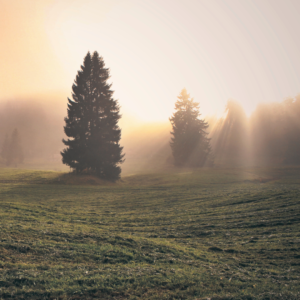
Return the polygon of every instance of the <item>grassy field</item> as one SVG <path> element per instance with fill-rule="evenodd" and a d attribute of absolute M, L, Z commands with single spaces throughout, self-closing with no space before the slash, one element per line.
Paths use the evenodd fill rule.
<path fill-rule="evenodd" d="M 106 183 L 92 177 L 75 177 L 64 173 L 26 170 L 0 169 L 0 299 L 208 299 L 300 299 L 300 168 L 277 168 L 271 169 L 231 169 L 173 170 L 166 173 L 125 176 L 119 183 Z"/>

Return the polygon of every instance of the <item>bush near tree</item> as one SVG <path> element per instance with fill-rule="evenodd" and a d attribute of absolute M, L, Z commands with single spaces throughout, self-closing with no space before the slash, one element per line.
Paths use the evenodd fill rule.
<path fill-rule="evenodd" d="M 175 105 L 175 109 L 176 111 L 169 120 L 170 120 L 172 126 L 172 130 L 171 134 L 172 136 L 170 144 L 172 151 L 175 166 L 184 167 L 202 167 L 207 163 L 212 164 L 212 160 L 210 156 L 211 151 L 210 140 L 207 136 L 209 134 L 205 131 L 208 127 L 208 123 L 201 119 L 200 120 L 199 103 L 195 102 L 190 96 L 185 88 L 181 92 Z"/>
<path fill-rule="evenodd" d="M 100 178 L 114 181 L 120 178 L 121 169 L 119 165 L 123 160 L 122 148 L 119 143 L 121 136 L 121 131 L 117 123 L 121 117 L 117 100 L 113 99 L 113 92 L 110 85 L 107 81 L 110 78 L 109 69 L 105 67 L 103 58 L 95 51 L 92 55 L 88 52 L 72 86 L 72 100 L 68 98 L 68 115 L 65 119 L 64 131 L 68 138 L 62 142 L 67 146 L 61 153 L 63 163 L 69 166 L 78 173 L 89 173 L 94 174 Z"/>

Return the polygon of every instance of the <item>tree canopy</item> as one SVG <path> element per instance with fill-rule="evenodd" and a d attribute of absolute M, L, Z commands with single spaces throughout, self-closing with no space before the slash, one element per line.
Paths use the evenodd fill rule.
<path fill-rule="evenodd" d="M 200 167 L 204 166 L 208 159 L 211 151 L 209 138 L 207 138 L 208 133 L 206 131 L 208 125 L 204 120 L 200 119 L 199 104 L 192 99 L 185 88 L 183 89 L 178 97 L 175 107 L 176 112 L 172 116 L 170 120 L 172 127 L 170 147 L 171 145 L 175 166 Z"/>
<path fill-rule="evenodd" d="M 62 141 L 67 147 L 61 153 L 63 162 L 79 173 L 87 172 L 92 173 L 101 178 L 114 181 L 120 178 L 121 168 L 117 165 L 123 162 L 122 148 L 119 144 L 121 133 L 118 122 L 121 117 L 117 100 L 113 99 L 113 92 L 110 85 L 107 81 L 110 77 L 108 68 L 105 68 L 104 59 L 95 51 L 92 56 L 88 52 L 72 86 L 72 100 L 68 98 L 68 115 L 65 119 L 64 131 L 69 138 Z"/>

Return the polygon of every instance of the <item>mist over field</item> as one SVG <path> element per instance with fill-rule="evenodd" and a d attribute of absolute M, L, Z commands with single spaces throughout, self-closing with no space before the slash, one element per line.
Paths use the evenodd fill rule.
<path fill-rule="evenodd" d="M 63 128 L 67 110 L 67 102 L 65 97 L 54 95 L 47 95 L 39 98 L 1 101 L 0 106 L 0 148 L 2 150 L 6 135 L 10 136 L 15 128 L 17 129 L 21 138 L 21 143 L 24 154 L 24 163 L 18 165 L 18 167 L 25 168 L 29 166 L 41 169 L 46 169 L 67 170 L 66 166 L 62 164 L 60 152 L 64 147 L 62 140 L 65 136 Z M 120 125 L 122 129 L 122 137 L 121 144 L 124 148 L 126 155 L 126 160 L 122 167 L 125 173 L 139 171 L 156 168 L 162 164 L 164 165 L 171 154 L 169 147 L 170 132 L 171 128 L 169 122 L 161 123 L 146 123 L 124 115 L 124 120 L 121 119 Z"/>
<path fill-rule="evenodd" d="M 224 167 L 276 165 L 298 165 L 300 161 L 299 155 L 300 145 L 300 96 L 293 98 L 288 98 L 280 103 L 271 103 L 259 104 L 254 112 L 248 118 L 243 108 L 237 101 L 229 100 L 224 110 L 224 116 L 220 118 L 207 116 L 203 117 L 209 124 L 208 130 L 215 167 Z M 65 136 L 63 129 L 67 103 L 65 95 L 47 95 L 31 99 L 9 100 L 0 102 L 0 149 L 2 148 L 6 135 L 11 135 L 14 129 L 18 129 L 24 154 L 24 162 L 17 166 L 22 168 L 31 167 L 42 169 L 69 170 L 62 164 L 60 152 L 64 147 L 62 140 Z M 125 161 L 122 165 L 123 174 L 168 169 L 174 164 L 170 144 L 170 133 L 172 129 L 169 120 L 162 122 L 144 122 L 125 114 L 121 119 L 120 126 L 122 131 L 121 146 L 124 147 Z"/>

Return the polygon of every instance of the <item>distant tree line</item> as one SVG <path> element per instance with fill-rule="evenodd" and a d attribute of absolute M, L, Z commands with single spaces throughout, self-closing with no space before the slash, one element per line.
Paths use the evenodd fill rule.
<path fill-rule="evenodd" d="M 55 103 L 51 104 L 47 99 L 41 98 L 40 100 L 26 99 L 20 99 L 10 100 L 5 103 L 0 103 L 0 163 L 5 166 L 1 153 L 3 147 L 11 137 L 13 131 L 16 127 L 21 140 L 22 149 L 25 161 L 30 161 L 34 160 L 39 161 L 53 161 L 54 157 L 58 162 L 61 160 L 59 153 L 62 148 L 61 140 L 63 137 L 63 110 L 65 107 L 59 103 Z"/>
<path fill-rule="evenodd" d="M 5 165 L 8 166 L 14 165 L 15 166 L 23 162 L 24 159 L 20 136 L 18 130 L 15 128 L 12 133 L 10 137 L 6 134 L 5 139 L 2 146 L 1 153 L 2 160 L 3 160 Z"/>
<path fill-rule="evenodd" d="M 217 164 L 238 165 L 289 164 L 296 165 L 300 165 L 300 94 L 294 98 L 289 98 L 280 103 L 271 103 L 259 104 L 256 109 L 248 119 L 242 107 L 236 102 L 232 100 L 228 101 L 226 109 L 227 114 L 225 118 L 218 120 L 212 127 L 210 134 L 212 141 L 212 146 L 215 156 Z"/>

